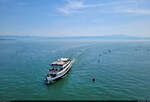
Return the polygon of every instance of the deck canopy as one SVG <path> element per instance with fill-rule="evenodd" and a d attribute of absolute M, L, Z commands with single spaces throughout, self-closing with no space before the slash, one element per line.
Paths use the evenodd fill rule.
<path fill-rule="evenodd" d="M 69 61 L 69 58 L 60 58 L 60 60 L 65 62 Z"/>
<path fill-rule="evenodd" d="M 65 62 L 61 61 L 56 61 L 50 64 L 53 66 L 53 65 L 57 65 L 61 66 L 65 64 Z"/>

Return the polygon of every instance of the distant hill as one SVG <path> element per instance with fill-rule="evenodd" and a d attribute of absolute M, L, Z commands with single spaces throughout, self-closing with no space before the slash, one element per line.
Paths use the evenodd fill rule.
<path fill-rule="evenodd" d="M 112 39 L 117 40 L 129 40 L 127 39 L 132 40 L 145 40 L 143 39 L 147 40 L 150 40 L 150 37 L 139 37 L 131 36 L 123 35 L 119 34 L 121 35 L 116 35 L 102 36 L 79 36 L 73 37 L 69 37 L 67 38 L 78 39 L 110 39 L 114 40 Z"/>
<path fill-rule="evenodd" d="M 59 37 L 47 37 L 33 36 L 12 36 L 8 35 L 4 36 L 1 35 L 0 38 L 0 40 L 4 40 L 7 39 L 5 40 L 10 39 L 8 40 L 15 39 L 101 39 L 108 40 L 106 39 L 111 40 L 150 40 L 150 37 L 139 37 L 131 36 L 120 34 L 119 35 L 115 35 L 101 36 L 73 36 Z"/>

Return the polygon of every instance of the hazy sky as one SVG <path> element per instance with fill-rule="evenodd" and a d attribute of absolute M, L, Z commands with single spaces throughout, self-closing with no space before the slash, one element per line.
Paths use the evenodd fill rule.
<path fill-rule="evenodd" d="M 122 34 L 130 35 L 135 36 L 150 36 L 150 0 L 0 0 L 0 35 L 26 35 L 49 36 L 94 36 Z"/>

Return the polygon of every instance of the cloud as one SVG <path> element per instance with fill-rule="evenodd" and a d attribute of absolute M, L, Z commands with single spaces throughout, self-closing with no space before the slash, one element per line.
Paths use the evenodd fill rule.
<path fill-rule="evenodd" d="M 105 6 L 107 5 L 102 3 L 98 4 L 88 4 L 90 5 L 84 4 L 84 2 L 83 1 L 79 1 L 67 0 L 67 3 L 64 7 L 58 8 L 59 11 L 66 14 L 74 13 L 81 12 L 80 10 L 87 8 L 91 8 L 103 6 Z"/>
<path fill-rule="evenodd" d="M 96 11 L 100 13 L 121 13 L 136 14 L 150 14 L 150 10 L 146 9 L 139 9 L 139 4 L 141 8 L 141 6 L 145 6 L 143 5 L 142 5 L 144 1 L 141 2 L 141 0 L 127 0 L 123 1 L 119 0 L 113 1 L 102 3 L 101 2 L 93 4 L 84 4 L 87 2 L 83 2 L 83 0 L 81 1 L 67 0 L 67 4 L 64 7 L 58 8 L 59 11 L 65 14 L 79 13 L 82 12 L 83 14 L 84 10 L 86 10 L 91 8 L 95 8 L 94 11 L 91 12 L 96 12 Z"/>
<path fill-rule="evenodd" d="M 146 5 L 150 3 L 145 0 L 128 0 L 124 2 L 121 2 L 113 7 L 114 8 L 113 12 L 114 11 L 117 13 L 134 14 L 150 14 L 150 9 L 148 9 L 147 10 Z"/>
<path fill-rule="evenodd" d="M 121 12 L 125 13 L 138 14 L 150 14 L 150 10 L 146 10 L 138 9 L 134 10 L 130 9 L 125 9 L 127 10 L 122 10 Z"/>
<path fill-rule="evenodd" d="M 65 14 L 69 14 L 73 12 L 77 12 L 75 11 L 82 8 L 86 8 L 84 4 L 82 3 L 84 2 L 78 1 L 67 1 L 67 5 L 61 8 L 58 8 L 59 11 L 65 13 Z"/>

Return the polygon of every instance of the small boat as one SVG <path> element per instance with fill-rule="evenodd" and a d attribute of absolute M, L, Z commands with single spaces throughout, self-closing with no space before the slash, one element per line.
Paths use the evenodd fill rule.
<path fill-rule="evenodd" d="M 67 74 L 67 71 L 68 73 L 72 66 L 72 60 L 68 58 L 61 58 L 56 61 L 51 63 L 50 65 L 51 67 L 48 71 L 46 78 L 46 84 L 49 84 L 55 81 L 56 80 L 61 78 Z"/>

